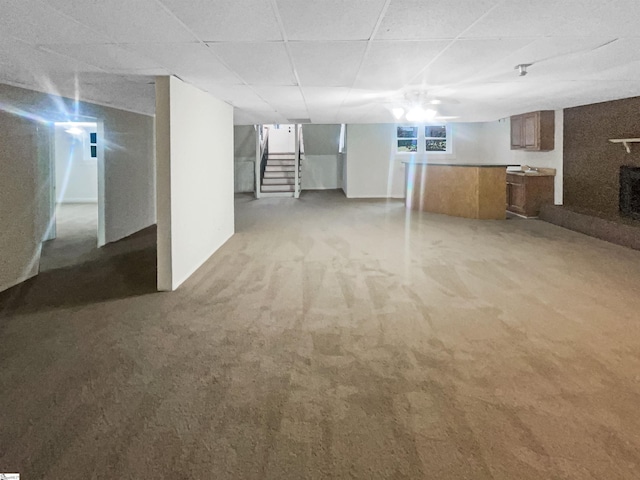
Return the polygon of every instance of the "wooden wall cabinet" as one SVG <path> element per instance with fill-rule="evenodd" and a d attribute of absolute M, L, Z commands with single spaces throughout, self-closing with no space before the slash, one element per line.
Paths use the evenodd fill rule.
<path fill-rule="evenodd" d="M 554 176 L 514 174 L 507 173 L 506 207 L 508 211 L 527 217 L 534 217 L 538 216 L 542 205 L 547 204 L 553 204 L 554 198 Z"/>
<path fill-rule="evenodd" d="M 554 149 L 555 119 L 555 111 L 542 111 L 532 112 L 511 117 L 511 150 L 517 150 L 540 151 L 550 151 Z"/>

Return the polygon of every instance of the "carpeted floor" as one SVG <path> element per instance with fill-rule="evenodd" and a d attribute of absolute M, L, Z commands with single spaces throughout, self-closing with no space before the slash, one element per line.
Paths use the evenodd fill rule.
<path fill-rule="evenodd" d="M 640 253 L 535 220 L 479 221 L 407 212 L 400 201 L 347 200 L 336 192 L 306 192 L 300 200 L 236 198 L 236 235 L 175 293 L 155 293 L 154 229 L 149 229 L 84 257 L 84 263 L 48 270 L 33 280 L 0 295 L 0 471 L 21 472 L 24 479 L 301 479 L 305 478 L 420 479 L 640 479 Z M 45 255 L 65 246 L 45 247 Z"/>

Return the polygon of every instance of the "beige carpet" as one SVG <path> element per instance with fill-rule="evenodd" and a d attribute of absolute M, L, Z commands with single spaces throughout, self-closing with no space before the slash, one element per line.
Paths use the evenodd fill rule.
<path fill-rule="evenodd" d="M 153 293 L 155 254 L 152 229 L 94 253 L 83 264 L 55 269 L 0 296 L 0 471 L 21 472 L 26 479 L 300 479 L 304 478 L 421 479 L 640 479 L 640 253 L 535 220 L 477 221 L 406 212 L 400 202 L 346 200 L 340 193 L 308 193 L 300 199 L 236 199 L 237 234 L 176 293 Z"/>

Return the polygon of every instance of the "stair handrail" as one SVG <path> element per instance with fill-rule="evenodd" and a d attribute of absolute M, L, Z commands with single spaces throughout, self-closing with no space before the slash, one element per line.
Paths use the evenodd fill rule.
<path fill-rule="evenodd" d="M 262 142 L 261 149 L 260 173 L 260 186 L 263 184 L 264 174 L 268 157 L 269 145 L 269 130 L 267 129 Z"/>
<path fill-rule="evenodd" d="M 299 198 L 299 177 L 300 155 L 300 145 L 301 125 L 297 124 L 296 123 L 294 133 L 295 150 L 294 159 L 294 198 Z"/>
<path fill-rule="evenodd" d="M 301 161 L 304 154 L 303 129 L 302 124 L 296 125 L 297 133 L 296 158 L 296 164 L 295 185 L 294 190 L 296 199 L 297 197 L 298 199 L 301 191 L 300 170 L 301 166 Z"/>
<path fill-rule="evenodd" d="M 255 125 L 256 133 L 255 151 L 254 186 L 254 194 L 256 199 L 261 198 L 261 188 L 264 175 L 266 159 L 268 155 L 268 146 L 269 128 L 265 129 L 263 125 Z"/>

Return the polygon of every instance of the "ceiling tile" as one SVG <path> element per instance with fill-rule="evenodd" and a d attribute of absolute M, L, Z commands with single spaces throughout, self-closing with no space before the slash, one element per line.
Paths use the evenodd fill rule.
<path fill-rule="evenodd" d="M 75 21 L 53 9 L 45 2 L 40 2 L 36 0 L 0 0 L 0 29 L 4 35 L 9 35 L 28 43 L 33 44 L 58 43 L 105 43 L 108 38 Z"/>
<path fill-rule="evenodd" d="M 132 52 L 130 52 L 116 45 L 109 44 L 103 45 L 73 45 L 56 44 L 43 46 L 42 50 L 53 52 L 97 67 L 101 69 L 115 73 L 118 72 L 133 72 L 141 70 L 161 69 L 161 65 L 154 61 Z"/>
<path fill-rule="evenodd" d="M 265 102 L 251 87 L 244 85 L 221 85 L 210 80 L 193 83 L 195 85 L 219 99 L 229 103 L 235 107 L 243 109 L 266 110 L 272 110 L 272 107 Z"/>
<path fill-rule="evenodd" d="M 606 2 L 597 2 L 594 8 L 583 8 L 575 12 L 567 21 L 563 28 L 555 35 L 604 36 L 602 35 L 619 37 L 630 36 L 639 36 L 638 26 L 640 22 L 640 6 L 637 0 L 613 0 Z"/>
<path fill-rule="evenodd" d="M 67 72 L 73 73 L 87 71 L 92 72 L 100 70 L 96 67 L 80 60 L 68 57 L 64 57 L 46 52 L 37 47 L 15 40 L 3 40 L 0 44 L 0 58 L 4 64 L 14 64 L 19 66 L 24 69 L 32 71 L 36 75 L 45 75 L 50 73 Z"/>
<path fill-rule="evenodd" d="M 444 85 L 459 82 L 463 82 L 477 72 L 501 60 L 505 57 L 532 43 L 532 39 L 513 38 L 511 39 L 492 39 L 458 40 L 441 54 L 416 80 L 423 84 L 434 85 Z"/>
<path fill-rule="evenodd" d="M 399 39 L 412 40 L 446 38 L 454 38 L 498 3 L 498 0 L 449 0 L 445 2 L 434 0 L 392 0 L 378 31 L 375 39 Z"/>
<path fill-rule="evenodd" d="M 169 40 L 173 42 L 185 42 L 194 41 L 195 37 L 160 3 L 154 0 L 118 0 L 98 1 L 76 0 L 47 0 L 48 4 L 85 25 L 107 36 L 117 43 L 134 43 L 143 42 L 161 43 Z"/>
<path fill-rule="evenodd" d="M 548 81 L 552 81 L 556 67 L 554 67 L 556 60 L 561 66 L 565 61 L 569 62 L 584 55 L 597 50 L 615 39 L 610 37 L 544 37 L 536 40 L 522 48 L 514 51 L 496 62 L 487 62 L 465 78 L 463 83 L 494 81 L 510 81 L 516 79 L 523 81 L 528 81 L 533 78 L 540 78 L 544 76 Z M 519 77 L 514 67 L 521 63 L 532 64 L 528 69 L 529 75 L 525 77 Z"/>
<path fill-rule="evenodd" d="M 372 42 L 355 84 L 359 88 L 365 88 L 398 89 L 403 87 L 417 75 L 421 69 L 437 56 L 450 42 L 446 41 L 426 41 L 386 42 Z"/>
<path fill-rule="evenodd" d="M 313 109 L 318 110 L 322 109 L 323 107 L 330 111 L 332 109 L 337 109 L 343 102 L 350 90 L 349 88 L 341 87 L 303 87 L 302 90 L 305 100 L 307 106 L 310 111 Z"/>
<path fill-rule="evenodd" d="M 295 85 L 296 81 L 284 43 L 220 43 L 208 44 L 223 61 L 228 66 L 249 84 L 262 85 Z"/>
<path fill-rule="evenodd" d="M 298 87 L 286 86 L 256 86 L 254 88 L 256 93 L 277 111 L 282 113 L 286 112 L 290 113 L 295 112 L 297 117 L 306 117 L 307 115 L 305 102 L 300 90 Z"/>
<path fill-rule="evenodd" d="M 502 2 L 486 16 L 465 32 L 464 37 L 474 38 L 523 37 L 584 34 L 580 26 L 581 20 L 586 19 L 593 16 L 595 11 L 604 3 L 600 0 L 538 0 L 534 1 L 517 0 Z"/>
<path fill-rule="evenodd" d="M 282 40 L 279 26 L 271 5 L 268 0 L 217 0 L 213 3 L 209 0 L 162 0 L 164 4 L 198 36 L 202 41 L 269 41 Z"/>
<path fill-rule="evenodd" d="M 214 51 L 205 44 L 199 43 L 175 43 L 173 44 L 138 44 L 126 45 L 127 49 L 131 50 L 152 60 L 172 74 L 177 75 L 186 80 L 191 79 L 213 80 L 222 84 L 239 84 L 243 81 L 224 65 L 217 57 Z"/>
<path fill-rule="evenodd" d="M 301 85 L 306 86 L 351 86 L 355 79 L 366 48 L 366 42 L 291 42 L 289 46 Z"/>
<path fill-rule="evenodd" d="M 311 2 L 296 0 L 277 0 L 278 10 L 283 23 L 285 31 L 289 40 L 368 40 L 371 36 L 386 0 L 315 0 Z"/>

